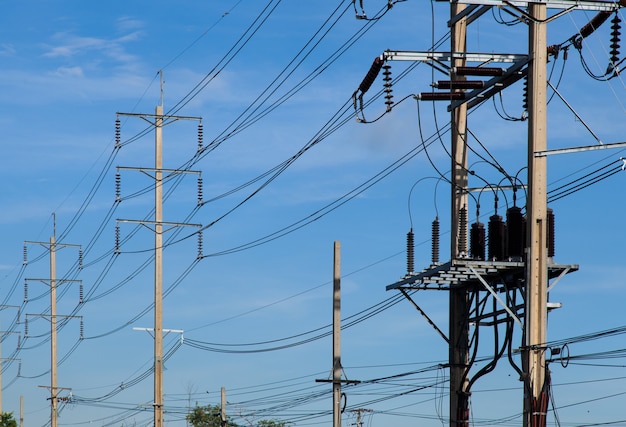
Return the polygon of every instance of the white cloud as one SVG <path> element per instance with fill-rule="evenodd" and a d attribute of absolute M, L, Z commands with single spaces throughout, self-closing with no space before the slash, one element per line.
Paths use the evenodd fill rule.
<path fill-rule="evenodd" d="M 118 31 L 122 32 L 136 30 L 144 27 L 144 23 L 142 21 L 125 16 L 125 17 L 119 17 L 116 24 Z"/>
<path fill-rule="evenodd" d="M 76 66 L 74 67 L 60 67 L 53 73 L 55 76 L 62 77 L 83 77 L 84 75 L 83 71 L 81 67 Z"/>
<path fill-rule="evenodd" d="M 15 54 L 16 52 L 15 48 L 12 45 L 8 44 L 0 44 L 0 56 L 11 56 Z"/>

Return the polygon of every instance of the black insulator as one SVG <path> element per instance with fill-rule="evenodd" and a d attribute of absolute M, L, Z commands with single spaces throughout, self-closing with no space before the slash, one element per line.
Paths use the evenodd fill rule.
<path fill-rule="evenodd" d="M 620 51 L 619 51 L 621 39 L 621 20 L 617 12 L 611 21 L 612 23 L 611 30 L 611 43 L 610 47 L 611 49 L 610 53 L 611 57 L 610 60 L 614 67 L 619 60 Z"/>
<path fill-rule="evenodd" d="M 393 104 L 393 99 L 391 77 L 390 65 L 386 63 L 383 67 L 384 71 L 383 70 L 384 79 L 383 77 L 384 83 L 385 99 L 385 103 L 387 107 L 387 111 L 390 112 Z"/>
<path fill-rule="evenodd" d="M 442 101 L 461 100 L 465 99 L 465 94 L 462 92 L 423 92 L 419 94 L 419 99 L 425 101 Z"/>
<path fill-rule="evenodd" d="M 119 172 L 117 172 L 115 178 L 115 201 L 120 203 L 121 199 L 121 176 Z"/>
<path fill-rule="evenodd" d="M 523 111 L 528 111 L 528 77 L 526 74 L 523 79 Z"/>
<path fill-rule="evenodd" d="M 409 232 L 407 234 L 407 273 L 413 273 L 414 271 L 414 235 L 412 227 Z"/>
<path fill-rule="evenodd" d="M 120 252 L 120 246 L 119 248 L 120 242 L 120 230 L 119 225 L 116 225 L 115 230 L 115 247 L 114 252 L 115 254 L 119 254 Z"/>
<path fill-rule="evenodd" d="M 78 268 L 81 269 L 83 268 L 83 253 L 82 249 L 79 249 L 78 258 Z"/>
<path fill-rule="evenodd" d="M 604 23 L 612 13 L 611 11 L 600 11 L 586 24 L 580 29 L 579 33 L 582 38 L 586 38 L 590 35 Z"/>
<path fill-rule="evenodd" d="M 80 339 L 82 340 L 84 337 L 84 325 L 82 317 L 80 320 Z"/>
<path fill-rule="evenodd" d="M 203 125 L 204 124 L 200 123 L 198 125 L 198 152 L 202 151 L 203 147 Z"/>
<path fill-rule="evenodd" d="M 84 290 L 83 285 L 84 284 L 80 283 L 79 288 L 79 304 L 82 304 L 84 301 Z"/>
<path fill-rule="evenodd" d="M 458 80 L 454 81 L 450 80 L 440 80 L 435 83 L 435 87 L 439 89 L 477 89 L 485 87 L 485 82 L 478 80 Z"/>
<path fill-rule="evenodd" d="M 27 249 L 26 245 L 24 245 L 23 250 L 23 265 L 26 265 L 28 263 L 27 258 Z"/>
<path fill-rule="evenodd" d="M 118 117 L 115 122 L 115 147 L 118 148 L 120 147 L 121 143 L 121 126 L 119 117 Z"/>
<path fill-rule="evenodd" d="M 493 67 L 476 67 L 460 66 L 454 68 L 453 71 L 456 75 L 463 76 L 473 75 L 476 76 L 502 76 L 505 70 L 503 68 Z"/>
<path fill-rule="evenodd" d="M 439 263 L 439 231 L 440 227 L 438 217 L 436 217 L 432 224 L 432 264 L 434 265 Z"/>
<path fill-rule="evenodd" d="M 555 254 L 555 218 L 553 210 L 550 208 L 548 208 L 546 218 L 547 216 L 547 248 L 548 252 L 547 254 L 549 258 L 553 258 Z"/>
<path fill-rule="evenodd" d="M 384 77 L 383 79 L 384 83 L 385 99 L 386 99 L 385 103 L 387 107 L 387 111 L 390 112 L 393 104 L 393 101 L 391 77 L 390 65 L 386 63 L 383 67 L 384 71 L 383 72 Z"/>
<path fill-rule="evenodd" d="M 471 258 L 477 260 L 485 260 L 485 244 L 486 236 L 484 224 L 477 222 L 472 224 L 470 231 L 470 250 Z"/>
<path fill-rule="evenodd" d="M 200 259 L 203 257 L 203 235 L 202 231 L 199 231 L 198 234 L 198 253 L 197 258 Z"/>
<path fill-rule="evenodd" d="M 490 261 L 501 261 L 505 259 L 505 224 L 500 215 L 494 214 L 496 215 L 491 216 L 488 225 L 488 256 Z"/>
<path fill-rule="evenodd" d="M 24 287 L 24 302 L 27 302 L 28 300 L 28 282 L 25 282 Z"/>
<path fill-rule="evenodd" d="M 467 228 L 468 220 L 467 209 L 464 205 L 459 211 L 459 226 L 458 245 L 457 249 L 460 256 L 467 254 L 468 243 L 467 240 Z"/>
<path fill-rule="evenodd" d="M 370 69 L 359 86 L 359 90 L 363 93 L 367 92 L 375 80 L 379 73 L 383 65 L 383 61 L 380 57 L 376 57 L 374 60 L 372 65 Z"/>
<path fill-rule="evenodd" d="M 24 325 L 24 337 L 28 337 L 28 320 L 29 319 L 25 318 Z"/>
<path fill-rule="evenodd" d="M 391 84 L 391 73 L 390 69 L 391 67 L 388 63 L 384 63 L 383 67 L 382 67 L 384 71 L 383 72 L 383 80 L 386 86 Z"/>
<path fill-rule="evenodd" d="M 198 206 L 201 206 L 203 203 L 203 180 L 201 176 L 199 176 L 197 180 L 198 192 L 198 203 L 197 201 Z"/>
<path fill-rule="evenodd" d="M 524 253 L 524 234 L 525 230 L 524 223 L 524 219 L 521 208 L 514 206 L 507 209 L 506 216 L 506 253 L 509 258 L 516 261 L 521 261 Z"/>

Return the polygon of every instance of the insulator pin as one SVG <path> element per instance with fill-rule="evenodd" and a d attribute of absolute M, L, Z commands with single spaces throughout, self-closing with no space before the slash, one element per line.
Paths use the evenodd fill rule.
<path fill-rule="evenodd" d="M 619 61 L 621 37 L 621 20 L 617 12 L 611 22 L 611 40 L 610 51 L 611 59 L 610 57 L 611 64 L 615 67 Z"/>
<path fill-rule="evenodd" d="M 204 232 L 200 231 L 198 233 L 198 250 L 197 259 L 202 259 L 203 257 L 203 233 Z"/>
<path fill-rule="evenodd" d="M 432 239 L 431 237 L 432 245 L 432 264 L 436 266 L 439 262 L 439 232 L 440 226 L 439 221 L 437 216 L 432 223 Z"/>
<path fill-rule="evenodd" d="M 472 224 L 470 231 L 470 250 L 471 258 L 475 260 L 485 260 L 485 238 L 486 236 L 484 224 L 477 222 Z"/>
<path fill-rule="evenodd" d="M 450 80 L 439 80 L 433 85 L 439 89 L 445 89 L 449 90 L 456 89 L 479 89 L 485 87 L 485 82 L 478 80 L 458 80 L 454 81 Z"/>
<path fill-rule="evenodd" d="M 586 24 L 579 30 L 580 37 L 585 38 L 589 36 L 605 22 L 612 13 L 609 11 L 600 11 Z"/>
<path fill-rule="evenodd" d="M 547 248 L 548 250 L 547 255 L 549 258 L 553 258 L 555 254 L 555 216 L 553 210 L 549 207 L 546 212 L 547 214 Z"/>
<path fill-rule="evenodd" d="M 201 176 L 199 176 L 197 180 L 198 194 L 198 199 L 197 204 L 198 206 L 202 206 L 203 202 L 203 180 Z"/>
<path fill-rule="evenodd" d="M 383 61 L 380 57 L 376 57 L 373 62 L 371 67 L 359 86 L 358 90 L 360 90 L 362 94 L 366 93 L 369 89 L 375 80 L 379 73 L 383 65 Z"/>
<path fill-rule="evenodd" d="M 468 248 L 467 236 L 467 232 L 468 216 L 467 209 L 464 205 L 459 211 L 459 225 L 458 233 L 459 231 L 457 246 L 458 253 L 460 257 L 466 256 Z"/>
<path fill-rule="evenodd" d="M 514 206 L 507 209 L 506 216 L 506 252 L 508 257 L 515 261 L 521 261 L 523 257 L 525 244 L 525 223 L 521 208 Z"/>
<path fill-rule="evenodd" d="M 523 106 L 523 111 L 527 112 L 528 110 L 528 77 L 526 74 L 523 79 L 523 103 L 522 108 Z"/>
<path fill-rule="evenodd" d="M 462 92 L 423 92 L 419 94 L 419 99 L 423 101 L 443 101 L 464 100 L 466 95 Z"/>
<path fill-rule="evenodd" d="M 121 123 L 119 117 L 117 117 L 115 123 L 115 147 L 116 149 L 121 147 Z"/>
<path fill-rule="evenodd" d="M 488 256 L 490 261 L 501 261 L 505 259 L 505 224 L 500 215 L 494 214 L 490 219 L 488 225 L 488 246 L 489 252 Z"/>
<path fill-rule="evenodd" d="M 115 246 L 114 253 L 116 254 L 120 254 L 120 229 L 119 225 L 116 225 L 115 230 Z"/>
<path fill-rule="evenodd" d="M 115 201 L 117 202 L 121 202 L 121 174 L 117 171 L 115 178 Z"/>
<path fill-rule="evenodd" d="M 391 111 L 393 104 L 392 83 L 391 72 L 390 70 L 391 66 L 386 63 L 383 67 L 384 70 L 383 73 L 384 78 L 383 79 L 384 83 L 385 101 L 387 112 Z"/>
<path fill-rule="evenodd" d="M 475 67 L 463 66 L 453 67 L 453 73 L 459 76 L 467 76 L 471 75 L 476 76 L 502 76 L 505 70 L 503 68 L 493 67 Z"/>
<path fill-rule="evenodd" d="M 201 152 L 203 149 L 203 125 L 204 124 L 200 123 L 198 125 L 198 152 Z"/>
<path fill-rule="evenodd" d="M 407 273 L 414 273 L 414 235 L 412 227 L 407 234 Z"/>

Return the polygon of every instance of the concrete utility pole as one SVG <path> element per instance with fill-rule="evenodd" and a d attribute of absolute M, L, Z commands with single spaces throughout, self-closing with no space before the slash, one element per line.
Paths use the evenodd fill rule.
<path fill-rule="evenodd" d="M 449 353 L 450 375 L 450 426 L 467 426 L 469 419 L 469 404 L 467 389 L 468 379 L 466 374 L 469 362 L 468 296 L 466 287 L 459 287 L 449 290 Z M 468 172 L 468 157 L 466 140 L 467 118 L 467 103 L 462 103 L 451 110 L 451 146 L 452 150 L 451 165 L 451 231 L 451 260 L 466 257 L 468 252 L 467 242 Z M 451 28 L 451 52 L 454 58 L 455 53 L 465 54 L 466 50 L 466 18 L 462 18 L 455 21 Z M 450 12 L 451 20 L 460 15 L 466 8 L 465 4 L 452 2 Z M 465 66 L 466 62 L 463 54 L 451 61 L 452 68 Z M 452 82 L 466 79 L 454 73 L 452 73 Z M 460 214 L 464 211 L 465 215 Z"/>
<path fill-rule="evenodd" d="M 161 83 L 161 97 L 160 104 L 156 107 L 154 115 L 142 114 L 116 113 L 120 115 L 139 117 L 151 123 L 155 129 L 155 155 L 154 168 L 146 168 L 118 167 L 118 170 L 134 170 L 144 172 L 149 171 L 153 173 L 154 185 L 154 203 L 155 209 L 154 221 L 118 220 L 118 222 L 128 222 L 139 223 L 143 225 L 149 224 L 153 226 L 154 236 L 154 341 L 154 427 L 163 427 L 163 295 L 163 226 L 167 224 L 168 227 L 189 226 L 200 228 L 201 224 L 173 223 L 163 221 L 163 176 L 164 170 L 170 174 L 181 174 L 186 173 L 201 174 L 197 171 L 169 170 L 163 169 L 163 128 L 165 124 L 164 120 L 172 121 L 183 120 L 196 120 L 201 122 L 201 117 L 165 116 L 163 110 L 163 87 Z"/>
<path fill-rule="evenodd" d="M 50 252 L 50 281 L 51 327 L 51 384 L 50 388 L 51 394 L 51 427 L 57 427 L 58 408 L 57 387 L 57 336 L 56 283 L 56 237 L 53 235 L 50 239 L 50 244 L 49 248 Z"/>
<path fill-rule="evenodd" d="M 227 425 L 227 418 L 226 407 L 227 403 L 226 398 L 226 391 L 225 387 L 221 387 L 221 401 L 220 416 L 221 426 L 224 427 Z"/>
<path fill-rule="evenodd" d="M 11 361 L 20 360 L 18 359 L 6 358 L 2 358 L 2 341 L 0 338 L 0 415 L 3 411 L 2 396 L 3 395 L 2 390 L 2 366 L 4 361 Z M 0 335 L 11 334 L 18 334 L 18 332 L 12 331 L 1 331 L 0 329 Z M 17 306 L 0 306 L 0 310 L 1 310 L 6 307 L 20 308 Z"/>
<path fill-rule="evenodd" d="M 154 423 L 155 427 L 163 427 L 163 405 L 162 400 L 163 396 L 162 383 L 163 360 L 162 301 L 162 185 L 162 136 L 163 114 L 163 106 L 161 105 L 156 107 L 155 116 L 155 216 L 154 249 L 155 262 L 154 279 L 154 391 Z"/>
<path fill-rule="evenodd" d="M 62 390 L 70 390 L 70 388 L 58 387 L 58 382 L 57 341 L 57 317 L 69 317 L 57 315 L 57 286 L 62 283 L 75 282 L 80 282 L 80 280 L 71 280 L 65 279 L 57 280 L 56 263 L 56 253 L 58 248 L 63 247 L 75 247 L 80 249 L 80 245 L 68 244 L 61 244 L 56 241 L 56 218 L 53 213 L 54 221 L 54 231 L 48 242 L 25 242 L 25 244 L 34 244 L 43 246 L 47 248 L 49 252 L 50 263 L 49 270 L 49 277 L 46 279 L 26 279 L 26 281 L 37 280 L 49 284 L 50 290 L 50 330 L 51 338 L 50 359 L 51 367 L 50 386 L 40 386 L 50 389 L 51 421 L 51 427 L 57 427 L 58 409 L 58 393 Z"/>
<path fill-rule="evenodd" d="M 340 343 L 341 321 L 340 313 L 341 303 L 340 285 L 341 279 L 340 269 L 341 265 L 340 242 L 336 241 L 334 243 L 333 296 L 333 427 L 341 427 L 341 358 Z"/>
<path fill-rule="evenodd" d="M 357 384 L 361 381 L 342 379 L 341 348 L 340 333 L 341 335 L 341 298 L 340 289 L 341 277 L 340 268 L 341 264 L 340 247 L 340 241 L 334 241 L 333 264 L 333 359 L 332 380 L 317 379 L 316 382 L 331 382 L 333 386 L 333 427 L 341 427 L 341 400 L 342 396 L 341 387 L 341 383 L 353 384 Z"/>
<path fill-rule="evenodd" d="M 531 18 L 529 24 L 529 50 L 530 64 L 528 70 L 529 113 L 528 134 L 528 167 L 527 236 L 526 320 L 525 329 L 526 341 L 523 348 L 523 359 L 524 371 L 528 377 L 524 379 L 524 426 L 545 426 L 548 397 L 546 382 L 547 369 L 544 349 L 539 346 L 546 342 L 547 330 L 547 293 L 548 279 L 547 256 L 547 159 L 543 157 L 536 157 L 534 152 L 546 150 L 547 144 L 547 41 L 546 18 L 547 12 L 545 3 L 530 3 L 528 8 Z"/>
<path fill-rule="evenodd" d="M 374 412 L 370 409 L 359 408 L 359 409 L 354 410 L 350 411 L 357 414 L 357 420 L 355 424 L 357 427 L 361 427 L 363 423 L 362 420 L 362 416 L 364 412 L 370 412 L 368 413 Z"/>

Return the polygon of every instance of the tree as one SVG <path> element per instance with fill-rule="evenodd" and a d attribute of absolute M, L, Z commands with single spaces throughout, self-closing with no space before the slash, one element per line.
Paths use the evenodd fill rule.
<path fill-rule="evenodd" d="M 12 412 L 2 412 L 0 415 L 0 427 L 17 427 L 17 423 L 16 420 L 14 420 Z"/>
<path fill-rule="evenodd" d="M 261 420 L 257 423 L 256 427 L 287 427 L 288 425 L 286 422 L 274 420 Z"/>
<path fill-rule="evenodd" d="M 196 406 L 186 417 L 193 427 L 220 427 L 224 426 L 229 427 L 237 427 L 237 425 L 230 420 L 228 416 L 226 418 L 226 422 L 222 425 L 221 414 L 221 407 L 218 405 Z M 249 424 L 253 427 L 286 427 L 289 425 L 285 422 L 274 420 L 259 420 L 255 425 Z"/>
<path fill-rule="evenodd" d="M 193 427 L 222 427 L 221 412 L 221 407 L 217 405 L 198 406 L 196 405 L 190 413 L 185 418 L 191 423 Z M 231 423 L 226 416 L 226 426 L 235 426 L 235 424 Z"/>

